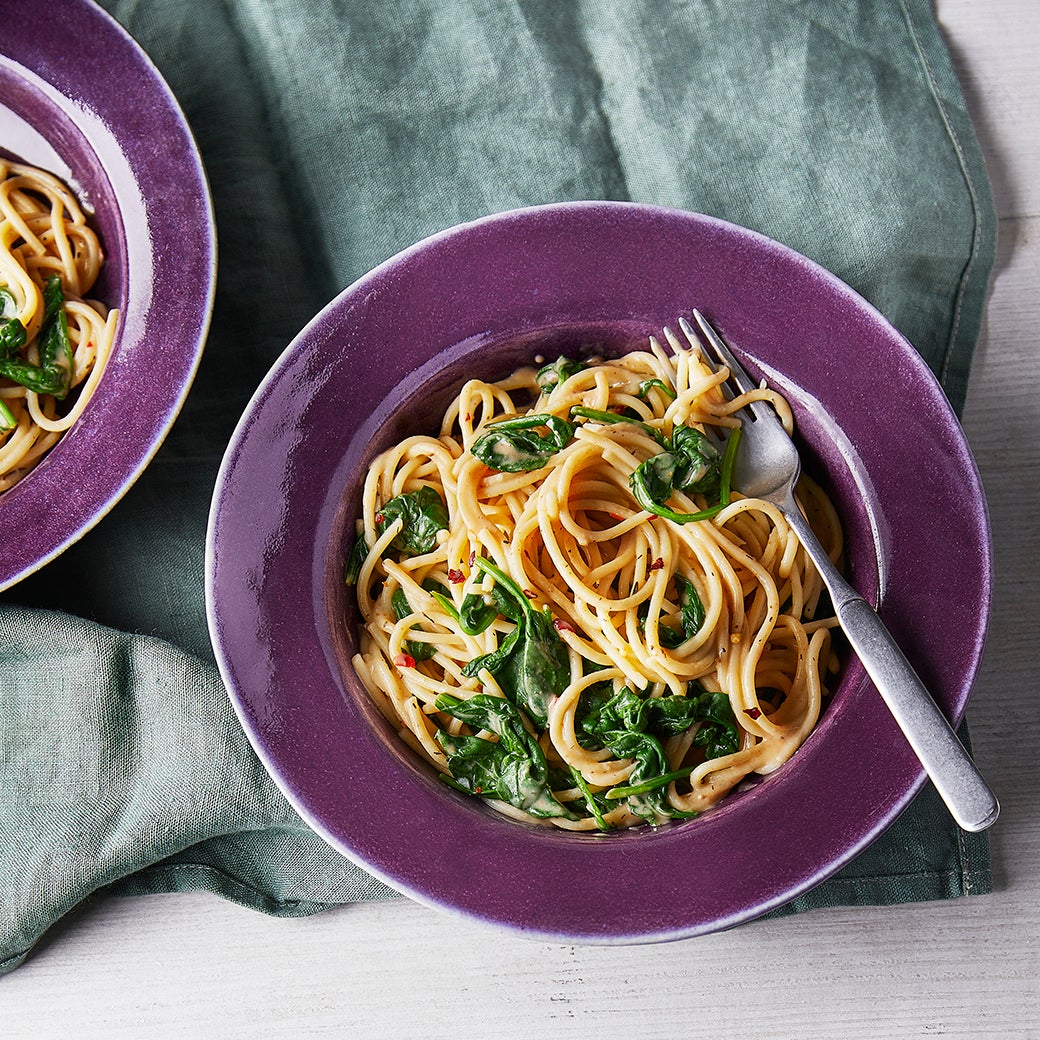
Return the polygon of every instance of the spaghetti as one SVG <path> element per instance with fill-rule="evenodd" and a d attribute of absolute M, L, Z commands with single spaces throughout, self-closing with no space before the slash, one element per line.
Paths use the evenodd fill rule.
<path fill-rule="evenodd" d="M 87 297 L 105 261 L 100 244 L 75 196 L 61 181 L 45 171 L 0 159 L 0 492 L 24 478 L 81 415 L 98 384 L 113 346 L 118 313 Z"/>
<path fill-rule="evenodd" d="M 752 775 L 773 772 L 799 748 L 818 721 L 828 673 L 837 668 L 822 596 L 822 582 L 780 512 L 768 503 L 743 497 L 729 488 L 729 469 L 739 437 L 738 410 L 752 397 L 771 401 L 790 428 L 791 413 L 782 397 L 765 388 L 731 400 L 720 387 L 727 377 L 666 331 L 670 352 L 658 340 L 619 359 L 587 364 L 566 359 L 492 383 L 469 380 L 445 413 L 438 436 L 411 436 L 377 457 L 367 474 L 356 542 L 346 567 L 362 614 L 355 670 L 390 726 L 452 786 L 483 798 L 507 816 L 575 830 L 607 830 L 697 815 Z M 819 487 L 803 477 L 799 501 L 835 561 L 843 550 L 836 513 Z"/>

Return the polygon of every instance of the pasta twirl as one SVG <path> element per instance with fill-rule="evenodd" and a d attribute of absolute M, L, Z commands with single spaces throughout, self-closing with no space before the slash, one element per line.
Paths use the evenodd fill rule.
<path fill-rule="evenodd" d="M 817 724 L 828 674 L 836 668 L 821 581 L 778 509 L 730 489 L 729 471 L 739 438 L 738 408 L 751 396 L 772 401 L 789 426 L 792 418 L 784 400 L 767 388 L 729 401 L 720 388 L 727 371 L 712 371 L 695 352 L 671 339 L 668 351 L 652 336 L 646 349 L 589 364 L 565 359 L 494 382 L 468 381 L 447 410 L 437 435 L 410 437 L 378 456 L 367 475 L 347 581 L 355 585 L 362 621 L 354 666 L 371 697 L 401 737 L 454 787 L 485 799 L 506 815 L 575 830 L 607 830 L 697 815 L 753 774 L 768 774 L 790 758 Z M 803 477 L 799 500 L 835 561 L 842 554 L 842 535 L 835 512 L 821 489 Z"/>
<path fill-rule="evenodd" d="M 118 315 L 102 304 L 86 298 L 97 279 L 104 259 L 100 244 L 74 195 L 61 181 L 45 171 L 0 159 L 0 492 L 20 481 L 78 419 L 95 389 L 112 348 Z"/>

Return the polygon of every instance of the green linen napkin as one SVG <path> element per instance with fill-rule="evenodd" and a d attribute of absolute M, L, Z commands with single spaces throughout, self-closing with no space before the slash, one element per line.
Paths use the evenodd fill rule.
<path fill-rule="evenodd" d="M 401 247 L 453 223 L 514 207 L 570 199 L 629 199 L 707 212 L 761 231 L 816 259 L 858 289 L 908 335 L 941 379 L 955 408 L 963 399 L 995 247 L 995 222 L 985 172 L 960 91 L 927 0 L 771 0 L 734 4 L 648 0 L 401 0 L 383 5 L 360 0 L 106 0 L 106 6 L 149 52 L 187 111 L 211 179 L 221 248 L 217 300 L 206 354 L 184 412 L 160 453 L 126 498 L 82 542 L 0 599 L 0 971 L 18 966 L 51 925 L 99 891 L 125 894 L 206 889 L 272 914 L 295 915 L 394 893 L 333 852 L 294 814 L 253 754 L 227 701 L 207 638 L 203 594 L 204 538 L 208 503 L 220 456 L 252 391 L 292 337 L 338 291 Z M 945 898 L 992 890 L 985 837 L 960 833 L 928 787 L 898 823 L 850 866 L 785 909 Z"/>

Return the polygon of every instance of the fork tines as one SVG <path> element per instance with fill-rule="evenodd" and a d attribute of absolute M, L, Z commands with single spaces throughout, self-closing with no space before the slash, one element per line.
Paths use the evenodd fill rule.
<path fill-rule="evenodd" d="M 700 311 L 694 308 L 692 314 L 701 332 L 703 340 L 707 342 L 719 360 L 729 371 L 731 380 L 742 393 L 750 392 L 759 389 L 759 384 L 755 383 L 711 324 Z M 747 406 L 756 418 L 775 417 L 767 405 L 760 401 L 750 401 Z M 691 343 L 700 346 L 701 339 L 690 324 L 684 317 L 680 317 L 678 323 L 684 334 Z M 702 357 L 705 352 L 701 349 Z"/>
<path fill-rule="evenodd" d="M 753 391 L 756 387 L 720 336 L 699 310 L 693 309 L 693 315 L 705 339 L 721 362 L 729 369 L 733 380 L 743 392 Z M 687 336 L 691 335 L 694 331 L 685 318 L 680 318 L 680 325 Z"/>

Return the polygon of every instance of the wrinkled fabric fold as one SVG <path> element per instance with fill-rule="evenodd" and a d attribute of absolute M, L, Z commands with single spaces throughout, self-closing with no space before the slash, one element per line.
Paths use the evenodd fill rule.
<path fill-rule="evenodd" d="M 195 133 L 212 187 L 220 248 L 216 305 L 204 359 L 182 415 L 151 466 L 105 520 L 69 551 L 0 598 L 0 972 L 19 965 L 51 925 L 95 895 L 208 890 L 267 913 L 288 916 L 395 894 L 328 846 L 297 817 L 250 748 L 221 683 L 206 630 L 203 584 L 207 512 L 221 454 L 254 389 L 299 329 L 340 290 L 407 244 L 456 223 L 516 207 L 574 199 L 634 200 L 708 213 L 763 232 L 820 262 L 859 291 L 905 333 L 939 377 L 955 409 L 962 406 L 994 256 L 996 223 L 982 159 L 951 63 L 927 0 L 719 3 L 584 0 L 566 3 L 476 0 L 406 0 L 386 5 L 354 0 L 105 0 L 104 5 L 146 49 L 175 92 Z M 958 897 L 992 890 L 986 838 L 960 833 L 928 786 L 894 826 L 844 870 L 780 911 Z"/>

